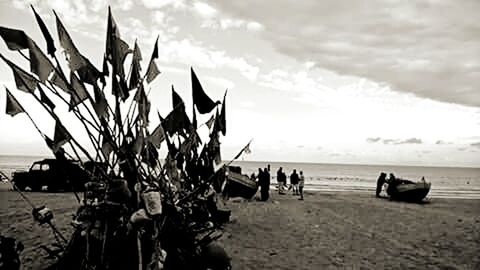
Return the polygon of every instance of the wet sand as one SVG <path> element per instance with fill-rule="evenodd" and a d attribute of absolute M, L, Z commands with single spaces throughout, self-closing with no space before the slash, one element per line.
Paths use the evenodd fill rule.
<path fill-rule="evenodd" d="M 225 226 L 225 233 L 220 241 L 232 258 L 233 269 L 415 269 L 480 269 L 480 200 L 444 199 L 432 199 L 426 204 L 416 204 L 393 202 L 386 199 L 378 199 L 369 194 L 308 192 L 304 201 L 299 201 L 296 196 L 272 194 L 270 202 L 236 200 L 228 201 L 226 206 L 232 210 L 232 221 Z M 54 242 L 47 226 L 40 226 L 34 223 L 28 206 L 15 192 L 0 192 L 0 223 L 1 233 L 6 236 L 12 236 L 23 242 L 25 249 L 22 255 L 23 269 L 41 269 L 54 262 L 38 246 Z M 68 236 L 70 229 L 71 214 L 78 208 L 73 194 L 27 193 L 37 206 L 45 204 L 53 210 L 58 227 Z"/>

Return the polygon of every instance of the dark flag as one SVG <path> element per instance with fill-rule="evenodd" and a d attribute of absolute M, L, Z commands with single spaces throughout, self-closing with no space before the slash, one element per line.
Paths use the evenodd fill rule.
<path fill-rule="evenodd" d="M 211 112 L 219 102 L 215 102 L 207 96 L 202 87 L 192 67 L 191 69 L 192 91 L 193 98 L 193 102 L 196 106 L 199 112 L 199 113 L 203 114 Z"/>
<path fill-rule="evenodd" d="M 114 74 L 112 74 L 112 94 L 117 97 L 122 99 L 122 101 L 125 101 L 129 96 L 128 88 L 125 83 L 122 79 L 118 80 L 116 75 Z"/>
<path fill-rule="evenodd" d="M 53 65 L 49 60 L 45 54 L 44 54 L 33 40 L 29 39 L 30 66 L 30 70 L 37 75 L 39 79 L 43 82 L 47 80 L 49 76 L 55 69 Z"/>
<path fill-rule="evenodd" d="M 56 49 L 54 45 L 54 42 L 48 30 L 48 29 L 42 19 L 39 15 L 35 10 L 31 4 L 31 7 L 35 15 L 37 22 L 46 41 L 47 46 L 47 50 L 48 54 L 54 57 L 54 52 L 55 54 Z"/>
<path fill-rule="evenodd" d="M 19 113 L 25 112 L 25 111 L 18 101 L 15 98 L 5 86 L 6 92 L 6 113 L 13 117 L 14 116 Z"/>
<path fill-rule="evenodd" d="M 224 99 L 223 100 L 221 112 L 219 116 L 219 129 L 225 137 L 226 133 L 226 98 L 227 90 L 224 95 Z"/>
<path fill-rule="evenodd" d="M 74 44 L 70 36 L 54 10 L 54 14 L 56 18 L 56 22 L 58 35 L 61 46 L 63 47 L 65 51 L 67 56 L 67 60 L 69 64 L 70 71 L 75 71 L 83 67 L 87 66 L 87 60 L 80 53 Z"/>
<path fill-rule="evenodd" d="M 13 72 L 14 78 L 16 85 L 17 89 L 29 93 L 34 93 L 38 80 L 31 75 L 30 74 L 19 67 L 12 62 L 5 58 L 0 53 L 0 58 L 1 58 L 9 65 Z"/>
<path fill-rule="evenodd" d="M 149 83 L 155 79 L 160 73 L 160 72 L 158 69 L 154 60 L 158 58 L 158 35 L 157 37 L 149 64 L 148 69 L 147 67 L 146 78 L 147 82 Z"/>
<path fill-rule="evenodd" d="M 189 119 L 187 115 L 186 115 L 184 103 L 180 96 L 175 91 L 172 85 L 172 97 L 173 109 L 166 117 L 163 122 L 163 126 L 165 130 L 168 134 L 173 135 L 176 131 L 180 134 L 184 134 L 184 130 L 189 131 L 191 124 Z"/>
<path fill-rule="evenodd" d="M 93 105 L 93 107 L 99 119 L 102 118 L 108 119 L 109 114 L 108 113 L 108 104 L 103 92 L 102 91 L 98 86 L 99 85 L 94 84 L 93 87 L 94 91 L 95 101 Z"/>
<path fill-rule="evenodd" d="M 77 77 L 72 71 L 71 74 L 70 79 L 72 87 L 74 91 L 71 95 L 70 106 L 71 109 L 78 105 L 88 98 L 88 93 L 84 85 Z"/>
<path fill-rule="evenodd" d="M 71 138 L 70 134 L 68 132 L 65 128 L 61 123 L 57 121 L 55 127 L 53 145 L 52 150 L 55 152 L 57 152 L 59 148 L 69 141 Z"/>
<path fill-rule="evenodd" d="M 160 148 L 161 144 L 165 139 L 166 135 L 165 134 L 161 123 L 160 123 L 151 134 L 147 137 L 147 141 L 151 142 L 156 148 Z"/>
<path fill-rule="evenodd" d="M 48 106 L 52 111 L 53 111 L 56 106 L 55 105 L 46 94 L 40 85 L 39 83 L 38 86 L 37 84 L 40 94 L 40 98 L 41 102 Z"/>
<path fill-rule="evenodd" d="M 214 124 L 215 120 L 215 117 L 212 115 L 210 119 L 205 123 L 209 129 L 211 129 L 213 124 Z"/>
<path fill-rule="evenodd" d="M 133 99 L 137 102 L 138 106 L 139 119 L 142 120 L 142 124 L 145 126 L 148 124 L 149 118 L 150 109 L 151 105 L 148 99 L 142 84 L 140 84 L 138 89 Z"/>
<path fill-rule="evenodd" d="M 134 49 L 131 67 L 131 73 L 129 81 L 129 90 L 131 90 L 137 87 L 141 79 L 141 67 L 140 62 L 142 59 L 141 52 L 138 46 L 136 40 L 135 42 Z"/>
<path fill-rule="evenodd" d="M 234 158 L 234 160 L 238 159 L 242 154 L 242 153 L 249 154 L 251 153 L 250 146 L 250 144 L 252 140 L 250 140 L 248 144 L 243 148 L 242 149 Z"/>
<path fill-rule="evenodd" d="M 3 39 L 10 50 L 18 50 L 27 49 L 28 47 L 28 37 L 25 33 L 24 31 L 2 27 L 0 25 L 0 35 Z"/>
<path fill-rule="evenodd" d="M 110 7 L 108 9 L 108 20 L 107 24 L 106 45 L 106 57 L 112 65 L 113 69 L 113 73 L 118 74 L 121 78 L 122 81 L 125 77 L 123 63 L 127 55 L 127 54 L 131 52 L 127 43 L 121 39 L 119 31 L 116 23 L 112 15 Z"/>

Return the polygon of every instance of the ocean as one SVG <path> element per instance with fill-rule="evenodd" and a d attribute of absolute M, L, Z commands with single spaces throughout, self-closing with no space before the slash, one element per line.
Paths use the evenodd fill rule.
<path fill-rule="evenodd" d="M 432 183 L 432 187 L 428 197 L 435 198 L 453 198 L 480 199 L 480 168 L 429 167 L 378 165 L 323 164 L 309 163 L 275 162 L 267 162 L 237 161 L 232 164 L 242 167 L 242 173 L 247 174 L 257 173 L 259 168 L 265 168 L 269 163 L 271 166 L 272 186 L 276 183 L 276 172 L 280 166 L 288 175 L 295 169 L 304 173 L 305 177 L 305 190 L 317 190 L 327 192 L 361 192 L 373 194 L 376 186 L 376 180 L 381 172 L 389 173 L 393 173 L 398 177 L 415 181 L 425 177 L 426 181 Z M 28 170 L 33 162 L 45 158 L 37 156 L 4 156 L 0 155 L 0 170 L 9 176 L 16 170 Z"/>

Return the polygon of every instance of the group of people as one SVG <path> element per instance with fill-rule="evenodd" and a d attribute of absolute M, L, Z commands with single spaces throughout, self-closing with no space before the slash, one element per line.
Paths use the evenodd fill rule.
<path fill-rule="evenodd" d="M 304 200 L 304 195 L 303 191 L 305 183 L 305 179 L 302 170 L 298 174 L 295 168 L 290 175 L 290 184 L 291 185 L 287 186 L 287 176 L 281 167 L 278 168 L 277 175 L 278 193 L 281 195 L 285 195 L 288 191 L 292 190 L 292 194 L 295 195 L 300 196 L 299 200 Z M 262 201 L 267 201 L 269 197 L 270 181 L 271 177 L 270 172 L 270 165 L 263 169 L 259 168 L 258 175 L 252 174 L 251 178 L 256 181 L 260 189 L 260 196 Z"/>

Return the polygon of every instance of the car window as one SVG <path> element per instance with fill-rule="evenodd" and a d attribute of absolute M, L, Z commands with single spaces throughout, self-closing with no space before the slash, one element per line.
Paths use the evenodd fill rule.
<path fill-rule="evenodd" d="M 45 171 L 49 170 L 49 166 L 50 168 L 49 164 L 42 164 L 41 168 L 44 172 Z"/>
<path fill-rule="evenodd" d="M 37 163 L 36 163 L 32 165 L 31 170 L 41 170 L 41 164 Z"/>

